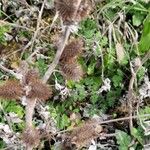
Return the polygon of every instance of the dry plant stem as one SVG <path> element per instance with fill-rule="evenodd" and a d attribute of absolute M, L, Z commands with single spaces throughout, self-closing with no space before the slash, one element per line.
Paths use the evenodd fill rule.
<path fill-rule="evenodd" d="M 128 95 L 129 93 L 129 98 L 128 99 L 130 111 L 129 110 L 130 118 L 130 132 L 133 126 L 133 124 L 132 117 L 131 117 L 133 112 L 133 108 L 132 105 L 133 101 L 132 101 L 134 96 L 133 89 L 134 84 L 136 77 L 137 73 L 143 64 L 149 59 L 150 59 L 150 50 L 144 57 L 141 62 L 141 66 L 138 67 L 137 70 L 134 71 L 132 67 L 132 65 L 130 62 L 130 68 L 132 76 L 131 77 L 129 84 L 128 93 L 129 91 Z"/>
<path fill-rule="evenodd" d="M 13 27 L 18 28 L 24 29 L 28 31 L 33 32 L 33 30 L 29 28 L 22 26 L 19 25 L 14 23 L 10 23 L 6 21 L 2 20 L 0 20 L 0 26 L 3 25 L 8 25 Z"/>
<path fill-rule="evenodd" d="M 26 102 L 27 100 L 26 111 L 26 119 L 25 117 L 26 121 L 26 128 L 31 127 L 32 127 L 32 120 L 34 112 L 34 110 L 36 103 L 36 99 L 30 99 L 27 98 Z"/>
<path fill-rule="evenodd" d="M 150 117 L 150 114 L 147 114 L 143 115 L 138 115 L 140 116 L 137 115 L 126 117 L 114 119 L 100 122 L 100 124 L 104 124 L 116 122 L 128 120 L 133 119 L 143 118 L 146 117 Z"/>
<path fill-rule="evenodd" d="M 71 27 L 67 26 L 66 27 L 63 37 L 62 35 L 62 40 L 60 46 L 57 51 L 57 52 L 53 61 L 46 72 L 43 78 L 43 83 L 46 83 L 50 77 L 52 73 L 56 67 L 59 62 L 60 58 L 62 53 L 69 38 L 70 34 L 70 28 Z M 76 17 L 79 6 L 80 6 L 81 0 L 78 0 L 77 8 L 75 12 L 74 11 L 74 15 L 73 19 Z"/>
<path fill-rule="evenodd" d="M 52 28 L 53 28 L 54 24 L 59 16 L 59 14 L 57 10 L 56 13 L 52 21 L 51 25 L 47 26 L 43 31 L 45 32 L 48 28 L 49 29 L 48 32 L 51 32 Z"/>
<path fill-rule="evenodd" d="M 26 102 L 27 102 L 26 109 L 26 114 L 25 112 L 26 116 L 25 115 L 26 122 L 25 120 L 26 124 L 26 128 L 32 127 L 32 120 L 34 112 L 34 110 L 36 103 L 36 99 L 28 99 L 27 97 Z M 31 145 L 27 145 L 26 148 L 26 150 L 32 150 L 34 147 Z"/>
<path fill-rule="evenodd" d="M 130 68 L 132 76 L 129 83 L 128 94 L 128 98 L 129 108 L 130 120 L 130 124 L 129 122 L 130 126 L 129 124 L 130 130 L 131 131 L 133 127 L 133 122 L 131 117 L 133 112 L 133 106 L 132 108 L 133 103 L 133 99 L 134 95 L 133 91 L 133 87 L 136 76 L 136 75 L 132 67 L 132 65 L 130 62 Z"/>
<path fill-rule="evenodd" d="M 65 31 L 64 32 L 63 37 L 62 35 L 62 40 L 60 46 L 57 51 L 57 52 L 53 61 L 50 65 L 48 69 L 43 77 L 42 81 L 44 82 L 42 83 L 46 83 L 50 77 L 58 63 L 59 63 L 60 58 L 62 53 L 69 38 L 70 34 L 70 28 L 71 27 L 67 26 Z"/>
<path fill-rule="evenodd" d="M 36 31 L 35 32 L 33 38 L 31 47 L 31 51 L 32 51 L 34 44 L 35 41 L 37 36 L 40 29 L 40 26 L 42 15 L 46 1 L 47 0 L 44 0 L 40 11 L 39 14 L 37 21 Z"/>
<path fill-rule="evenodd" d="M 116 122 L 128 120 L 133 119 L 137 119 L 146 117 L 150 117 L 150 114 L 146 114 L 144 115 L 137 115 L 126 117 L 125 117 L 114 119 L 103 121 L 99 121 L 99 123 L 100 125 L 105 124 Z M 71 131 L 75 129 L 76 128 L 71 128 L 73 129 L 69 129 L 58 132 L 58 133 L 62 133 Z"/>
<path fill-rule="evenodd" d="M 118 134 L 114 133 L 110 133 L 112 134 L 102 134 L 103 137 L 109 137 L 107 138 L 111 137 L 114 137 Z"/>
<path fill-rule="evenodd" d="M 53 27 L 55 22 L 57 19 L 59 15 L 57 11 L 52 21 L 52 25 L 51 23 L 49 31 L 50 33 L 52 28 Z"/>

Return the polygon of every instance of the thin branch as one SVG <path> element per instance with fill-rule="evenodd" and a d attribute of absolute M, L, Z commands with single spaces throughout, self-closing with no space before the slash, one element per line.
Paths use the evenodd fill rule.
<path fill-rule="evenodd" d="M 143 115 L 137 115 L 125 117 L 114 119 L 103 121 L 98 121 L 98 122 L 100 125 L 105 124 L 113 123 L 116 122 L 130 120 L 132 118 L 133 119 L 137 119 L 141 118 L 150 117 L 150 114 L 147 114 Z M 75 129 L 76 128 L 78 127 L 75 127 L 75 128 L 64 130 L 57 133 L 62 133 L 71 131 Z"/>
<path fill-rule="evenodd" d="M 48 26 L 43 30 L 41 31 L 44 32 L 49 28 L 48 32 L 51 32 L 52 28 L 53 27 L 55 22 L 57 19 L 59 15 L 57 11 L 56 12 L 56 13 L 54 17 L 50 26 Z M 32 62 L 33 57 L 39 52 L 39 48 L 38 50 L 36 50 L 26 59 L 28 62 Z M 29 45 L 31 44 L 30 42 Z M 26 49 L 26 48 L 25 47 L 25 49 Z"/>
<path fill-rule="evenodd" d="M 106 137 L 111 138 L 109 137 L 114 137 L 118 134 L 114 133 L 109 133 L 111 134 L 102 134 L 103 137 Z"/>
<path fill-rule="evenodd" d="M 0 26 L 4 25 L 8 25 L 16 28 L 26 29 L 25 30 L 33 32 L 33 30 L 24 26 L 22 26 L 18 24 L 12 23 L 2 20 L 0 20 Z"/>
<path fill-rule="evenodd" d="M 52 28 L 53 28 L 54 24 L 59 16 L 59 15 L 58 11 L 56 11 L 55 15 L 52 21 L 51 25 L 47 26 L 42 32 L 44 32 L 48 29 L 49 29 L 48 32 L 51 32 Z"/>
<path fill-rule="evenodd" d="M 34 110 L 36 103 L 36 99 L 27 99 L 26 102 L 27 100 L 26 110 L 26 114 L 25 112 L 26 116 L 25 115 L 26 122 L 25 120 L 26 124 L 26 128 L 31 127 L 32 127 L 32 122 L 34 111 Z"/>
<path fill-rule="evenodd" d="M 133 103 L 134 95 L 133 91 L 133 87 L 136 76 L 136 75 L 132 66 L 131 61 L 130 64 L 131 75 L 132 74 L 129 84 L 128 93 L 128 100 L 129 108 L 130 122 L 130 126 L 129 124 L 130 128 L 130 132 L 132 130 L 133 126 L 132 116 L 131 118 L 133 111 L 133 105 L 132 107 Z"/>
<path fill-rule="evenodd" d="M 99 123 L 101 124 L 104 124 L 116 122 L 128 120 L 133 119 L 137 119 L 146 117 L 150 117 L 150 114 L 147 114 L 143 115 L 137 115 L 125 117 L 115 119 L 103 121 Z"/>
<path fill-rule="evenodd" d="M 35 32 L 32 40 L 31 51 L 33 49 L 34 43 L 36 39 L 40 29 L 40 25 L 43 12 L 46 1 L 47 0 L 44 0 L 40 11 L 39 14 L 37 21 L 36 31 Z"/>

